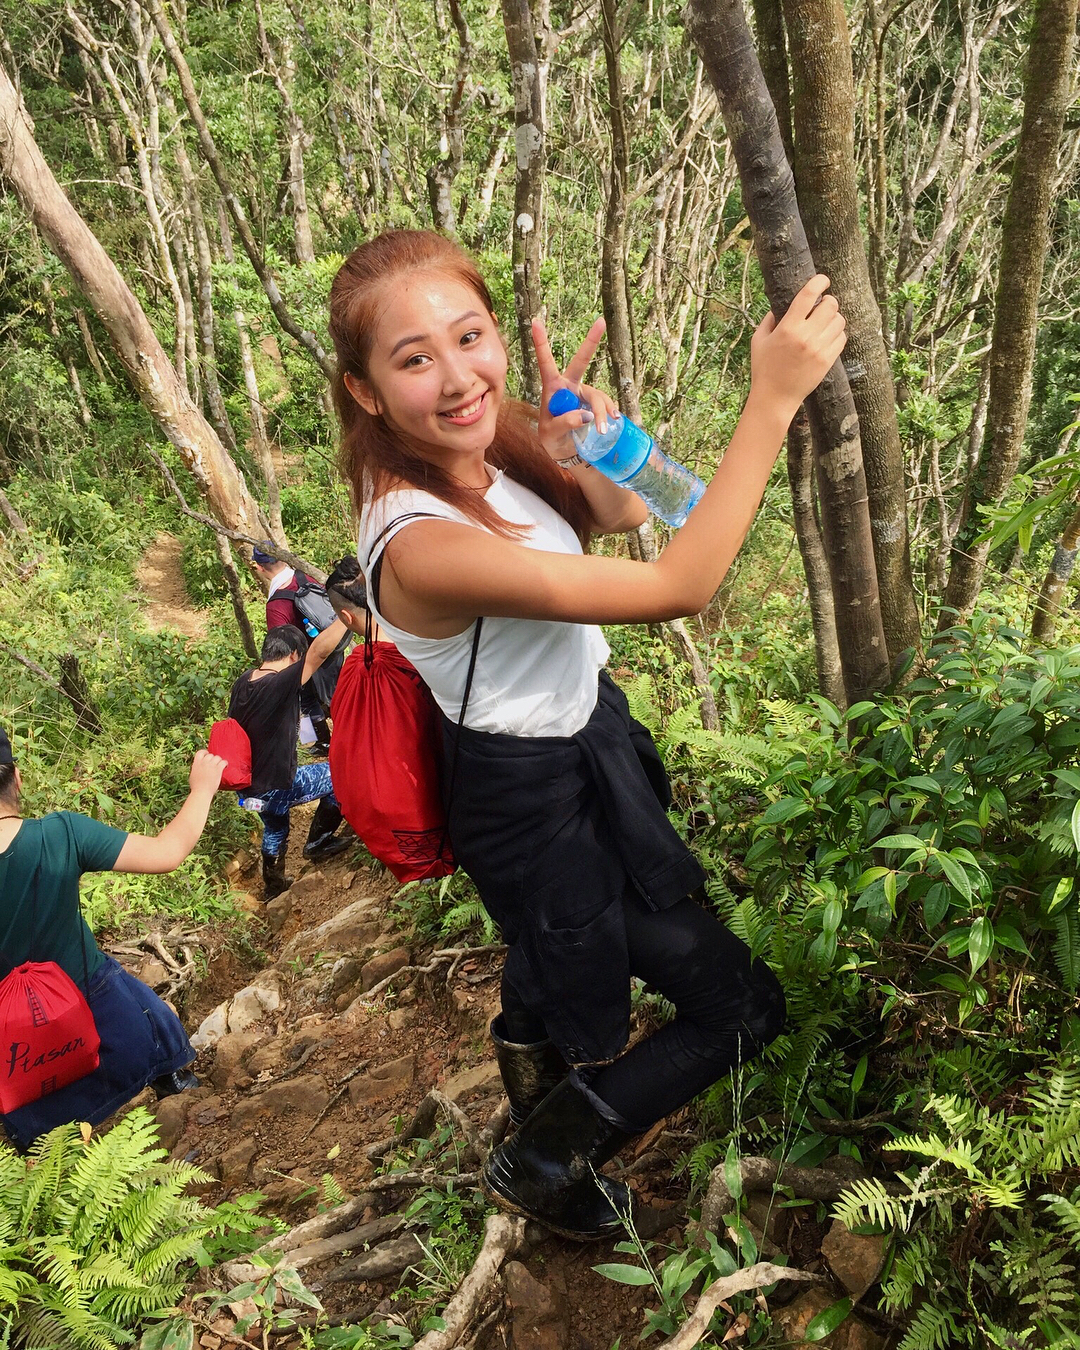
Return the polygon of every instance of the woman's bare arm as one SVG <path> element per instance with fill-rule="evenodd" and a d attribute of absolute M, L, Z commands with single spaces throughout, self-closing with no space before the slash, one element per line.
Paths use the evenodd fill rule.
<path fill-rule="evenodd" d="M 753 337 L 754 380 L 743 414 L 713 480 L 681 529 L 654 563 L 537 551 L 468 526 L 435 519 L 407 524 L 387 547 L 381 594 L 385 615 L 394 624 L 420 636 L 443 637 L 460 631 L 479 614 L 590 623 L 651 622 L 698 613 L 710 600 L 726 574 L 752 522 L 792 416 L 841 353 L 846 328 L 833 299 L 824 295 L 828 280 L 820 276 L 802 290 L 779 325 L 769 315 Z"/>
<path fill-rule="evenodd" d="M 189 777 L 189 795 L 177 815 L 155 836 L 129 834 L 111 870 L 124 873 L 160 874 L 174 871 L 190 854 L 201 837 L 215 793 L 227 762 L 203 749 L 195 754 Z"/>

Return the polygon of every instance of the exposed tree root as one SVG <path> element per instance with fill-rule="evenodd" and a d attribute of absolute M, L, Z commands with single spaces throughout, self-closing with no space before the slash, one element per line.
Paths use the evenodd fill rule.
<path fill-rule="evenodd" d="M 769 1191 L 777 1184 L 790 1189 L 796 1197 L 828 1202 L 835 1200 L 851 1185 L 851 1179 L 822 1169 L 787 1166 L 773 1159 L 752 1156 L 741 1159 L 739 1167 L 743 1193 Z M 724 1217 L 735 1203 L 726 1181 L 724 1163 L 713 1169 L 705 1199 L 702 1206 L 699 1232 L 722 1230 Z M 889 1194 L 907 1194 L 904 1188 L 894 1183 L 884 1183 Z"/>
<path fill-rule="evenodd" d="M 705 1336 L 712 1318 L 721 1303 L 739 1293 L 776 1283 L 782 1280 L 819 1281 L 822 1277 L 800 1270 L 761 1261 L 751 1267 L 715 1281 L 700 1298 L 693 1311 L 674 1336 L 660 1345 L 656 1350 L 692 1350 Z"/>
<path fill-rule="evenodd" d="M 283 1263 L 298 1271 L 309 1265 L 345 1251 L 361 1248 L 368 1244 L 378 1244 L 398 1231 L 406 1223 L 403 1215 L 394 1213 L 333 1235 L 283 1250 Z M 239 1282 L 258 1279 L 266 1269 L 237 1261 L 228 1266 L 229 1278 Z"/>
<path fill-rule="evenodd" d="M 452 961 L 450 972 L 447 977 L 447 984 L 461 961 L 469 957 L 479 955 L 494 955 L 504 953 L 507 948 L 502 944 L 493 944 L 479 947 L 442 949 L 432 953 L 429 961 L 423 965 L 407 965 L 390 974 L 355 1001 L 361 1006 L 366 1006 L 379 994 L 406 975 L 413 976 L 433 973 L 444 961 Z"/>
<path fill-rule="evenodd" d="M 444 1329 L 430 1331 L 416 1343 L 414 1350 L 449 1350 L 459 1342 L 469 1327 L 481 1314 L 491 1294 L 504 1262 L 518 1251 L 524 1243 L 525 1219 L 503 1214 L 494 1214 L 487 1217 L 483 1244 L 475 1262 L 442 1314 Z"/>
<path fill-rule="evenodd" d="M 429 1094 L 436 1104 L 454 1123 L 462 1133 L 467 1143 L 466 1156 L 470 1151 L 481 1164 L 487 1159 L 488 1148 L 482 1141 L 475 1125 L 460 1106 L 440 1092 L 434 1089 Z"/>
<path fill-rule="evenodd" d="M 339 1266 L 324 1277 L 324 1283 L 331 1284 L 350 1282 L 364 1282 L 400 1273 L 424 1257 L 425 1251 L 419 1239 L 415 1234 L 409 1233 L 398 1239 L 385 1242 L 351 1262 Z"/>

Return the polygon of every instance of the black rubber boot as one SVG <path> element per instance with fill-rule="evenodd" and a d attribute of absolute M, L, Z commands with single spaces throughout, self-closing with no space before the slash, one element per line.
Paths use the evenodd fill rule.
<path fill-rule="evenodd" d="M 560 1235 L 575 1240 L 586 1241 L 617 1237 L 625 1231 L 624 1217 L 631 1213 L 630 1191 L 625 1186 L 599 1174 L 599 1169 L 633 1137 L 603 1118 L 569 1077 L 565 1079 L 546 1097 L 511 1138 L 492 1151 L 483 1167 L 481 1186 L 486 1196 L 502 1209 L 531 1218 Z"/>
<path fill-rule="evenodd" d="M 346 838 L 335 838 L 335 833 L 342 821 L 342 814 L 338 806 L 322 799 L 319 803 L 311 823 L 307 840 L 303 849 L 304 858 L 324 858 L 332 856 L 348 847 L 350 840 Z"/>
<path fill-rule="evenodd" d="M 264 885 L 264 899 L 268 901 L 285 892 L 293 884 L 294 878 L 286 875 L 285 870 L 286 850 L 282 849 L 280 853 L 276 855 L 262 853 L 262 873 Z"/>
<path fill-rule="evenodd" d="M 331 736 L 331 732 L 329 724 L 325 718 L 312 716 L 311 720 L 316 739 L 314 744 L 310 748 L 310 753 L 317 758 L 325 758 L 328 754 Z"/>
<path fill-rule="evenodd" d="M 550 1040 L 529 1044 L 515 1043 L 505 1039 L 505 1020 L 501 1013 L 489 1026 L 502 1081 L 510 1104 L 510 1123 L 517 1130 L 531 1113 L 566 1076 L 569 1070 L 562 1055 Z"/>
<path fill-rule="evenodd" d="M 188 1090 L 192 1090 L 200 1086 L 200 1081 L 189 1066 L 180 1069 L 170 1074 L 163 1075 L 153 1080 L 150 1085 L 159 1099 Z"/>

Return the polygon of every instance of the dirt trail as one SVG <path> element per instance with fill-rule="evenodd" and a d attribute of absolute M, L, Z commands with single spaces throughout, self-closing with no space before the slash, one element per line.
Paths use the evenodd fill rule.
<path fill-rule="evenodd" d="M 402 965 L 430 965 L 435 949 L 416 941 L 404 912 L 388 909 L 393 883 L 366 863 L 362 849 L 316 868 L 301 861 L 305 821 L 296 819 L 290 868 L 300 874 L 292 889 L 267 912 L 252 859 L 231 883 L 252 888 L 238 900 L 255 913 L 250 937 L 267 951 L 262 965 L 248 943 L 219 951 L 183 1009 L 185 1023 L 201 1048 L 196 1068 L 204 1086 L 156 1104 L 163 1142 L 176 1158 L 192 1160 L 215 1179 L 206 1196 L 212 1203 L 257 1189 L 267 1198 L 262 1206 L 293 1226 L 326 1210 L 338 1192 L 354 1197 L 379 1186 L 384 1163 L 367 1155 L 372 1145 L 400 1131 L 433 1087 L 458 1106 L 480 1131 L 502 1103 L 501 1086 L 486 1031 L 498 1001 L 501 948 L 437 959 L 429 974 L 403 972 L 390 988 L 369 998 L 363 991 Z M 615 1284 L 592 1271 L 593 1264 L 620 1258 L 609 1244 L 574 1245 L 544 1234 L 519 1259 L 554 1300 L 561 1332 L 541 1350 L 608 1350 L 617 1337 L 636 1339 L 650 1291 Z M 357 1319 L 409 1307 L 390 1300 L 400 1282 L 415 1283 L 416 1276 L 399 1272 L 364 1281 L 338 1278 L 359 1253 L 350 1250 L 305 1267 L 303 1276 L 331 1314 Z M 669 1187 L 670 1167 L 682 1144 L 670 1141 L 657 1168 L 655 1131 L 636 1153 L 648 1152 L 647 1166 L 631 1179 L 642 1200 L 672 1207 L 671 1220 L 681 1223 L 682 1186 Z M 443 1143 L 413 1166 L 474 1175 L 477 1165 L 458 1128 L 457 1152 L 444 1153 L 453 1122 L 441 1111 L 431 1132 Z M 549 1316 L 527 1301 L 539 1288 L 519 1274 L 515 1287 L 523 1307 L 502 1306 L 476 1344 L 478 1350 L 505 1345 L 502 1322 Z M 352 1225 L 405 1209 L 420 1192 L 416 1188 L 379 1190 Z M 473 1205 L 471 1223 L 481 1228 L 484 1210 Z M 461 1192 L 476 1194 L 466 1180 Z"/>
<path fill-rule="evenodd" d="M 205 620 L 200 612 L 193 607 L 185 587 L 182 565 L 183 544 L 179 538 L 167 532 L 161 532 L 143 554 L 136 567 L 136 578 L 144 599 L 144 613 L 147 623 L 152 630 L 172 629 L 190 638 L 203 638 L 206 634 Z"/>

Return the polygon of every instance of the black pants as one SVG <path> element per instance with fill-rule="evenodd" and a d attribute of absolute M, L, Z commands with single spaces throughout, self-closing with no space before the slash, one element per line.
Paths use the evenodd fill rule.
<path fill-rule="evenodd" d="M 610 1064 L 579 1068 L 576 1079 L 602 1115 L 629 1132 L 640 1132 L 672 1112 L 767 1046 L 782 1030 L 786 1005 L 780 983 L 762 960 L 752 960 L 749 949 L 721 921 L 690 897 L 667 909 L 652 911 L 635 892 L 623 900 L 631 972 L 661 993 L 676 1009 L 676 1017 Z M 528 1044 L 546 1038 L 543 1021 L 528 1010 L 515 989 L 504 978 L 502 989 L 503 1011 L 510 1040 Z"/>

